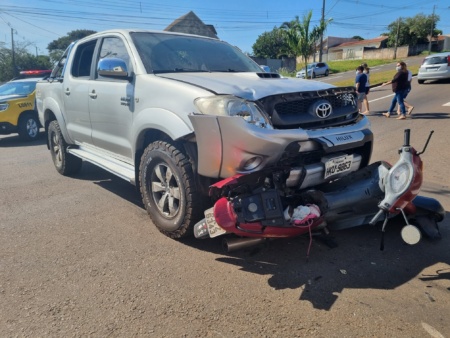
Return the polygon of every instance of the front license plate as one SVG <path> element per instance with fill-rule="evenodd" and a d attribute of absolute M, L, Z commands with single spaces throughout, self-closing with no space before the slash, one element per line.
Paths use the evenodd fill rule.
<path fill-rule="evenodd" d="M 330 159 L 329 160 L 325 162 L 325 173 L 324 178 L 326 179 L 330 177 L 350 170 L 352 165 L 353 159 L 353 155 L 344 155 L 346 156 L 342 156 Z"/>
<path fill-rule="evenodd" d="M 215 219 L 212 207 L 204 212 L 207 226 L 210 237 L 213 238 L 221 235 L 226 233 L 226 231 L 218 225 Z"/>

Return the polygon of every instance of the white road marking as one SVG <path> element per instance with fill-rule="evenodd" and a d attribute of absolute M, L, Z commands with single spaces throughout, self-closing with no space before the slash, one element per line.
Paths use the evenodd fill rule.
<path fill-rule="evenodd" d="M 432 326 L 424 322 L 421 322 L 423 329 L 428 333 L 434 338 L 444 338 L 444 336 L 437 330 Z"/>
<path fill-rule="evenodd" d="M 390 97 L 394 96 L 396 94 L 391 94 L 389 95 L 375 99 L 371 100 L 369 100 L 369 104 L 371 102 L 373 102 L 384 99 Z"/>
<path fill-rule="evenodd" d="M 445 106 L 450 106 L 450 102 L 449 102 L 445 104 L 442 105 Z"/>

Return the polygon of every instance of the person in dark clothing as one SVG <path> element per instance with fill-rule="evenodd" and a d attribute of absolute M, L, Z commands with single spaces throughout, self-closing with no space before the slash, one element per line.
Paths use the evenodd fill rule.
<path fill-rule="evenodd" d="M 392 83 L 392 90 L 395 94 L 392 100 L 389 110 L 385 113 L 382 114 L 386 117 L 389 118 L 391 114 L 394 110 L 397 103 L 398 103 L 401 111 L 401 114 L 396 118 L 400 120 L 406 119 L 406 111 L 404 103 L 404 99 L 408 92 L 409 87 L 408 74 L 405 62 L 398 62 L 396 68 L 397 72 L 392 80 L 384 83 L 381 85 L 384 86 Z"/>
<path fill-rule="evenodd" d="M 367 75 L 363 73 L 364 69 L 364 67 L 363 66 L 359 66 L 356 71 L 355 86 L 357 97 L 357 103 L 358 109 L 361 114 L 366 115 L 369 113 L 363 112 L 362 111 L 362 103 L 366 95 L 366 89 Z"/>

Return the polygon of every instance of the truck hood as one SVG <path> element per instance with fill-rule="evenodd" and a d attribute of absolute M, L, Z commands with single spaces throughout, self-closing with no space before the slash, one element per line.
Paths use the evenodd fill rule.
<path fill-rule="evenodd" d="M 11 100 L 20 98 L 24 98 L 28 96 L 27 95 L 17 94 L 13 94 L 9 95 L 0 95 L 0 102 L 5 102 Z"/>
<path fill-rule="evenodd" d="M 281 78 L 261 77 L 256 73 L 216 73 L 171 73 L 159 74 L 157 76 L 182 82 L 203 88 L 217 94 L 229 94 L 254 101 L 267 96 L 288 93 L 322 90 L 335 87 L 329 84 L 317 81 L 299 79 L 295 78 Z"/>

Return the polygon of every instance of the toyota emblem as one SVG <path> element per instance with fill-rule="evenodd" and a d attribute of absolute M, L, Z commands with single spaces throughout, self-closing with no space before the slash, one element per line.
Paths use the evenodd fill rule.
<path fill-rule="evenodd" d="M 324 119 L 330 116 L 332 112 L 332 105 L 328 102 L 322 102 L 318 104 L 315 110 L 315 113 L 319 118 Z"/>

